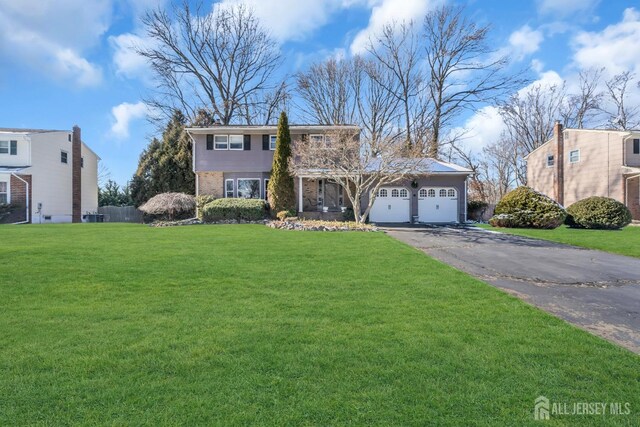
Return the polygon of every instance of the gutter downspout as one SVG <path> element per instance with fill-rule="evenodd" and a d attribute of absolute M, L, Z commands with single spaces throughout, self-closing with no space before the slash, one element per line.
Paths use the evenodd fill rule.
<path fill-rule="evenodd" d="M 29 223 L 30 221 L 30 213 L 29 209 L 30 209 L 29 203 L 30 189 L 29 183 L 25 180 L 23 179 L 13 172 L 12 171 L 11 175 L 23 182 L 26 186 L 26 215 L 25 219 L 27 220 L 14 223 L 12 224 L 22 224 Z"/>

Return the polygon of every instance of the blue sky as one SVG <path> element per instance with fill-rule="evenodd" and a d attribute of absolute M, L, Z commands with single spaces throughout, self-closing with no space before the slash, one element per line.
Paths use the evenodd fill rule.
<path fill-rule="evenodd" d="M 151 83 L 145 63 L 129 48 L 133 42 L 144 43 L 144 34 L 138 19 L 147 7 L 167 6 L 167 0 L 0 0 L 0 96 L 3 101 L 0 111 L 0 127 L 26 127 L 68 129 L 77 124 L 82 127 L 84 140 L 97 152 L 115 180 L 123 185 L 135 170 L 138 157 L 155 129 L 144 119 L 145 108 L 141 101 L 147 93 Z M 629 0 L 540 0 L 536 1 L 476 0 L 467 2 L 467 13 L 477 21 L 492 25 L 491 46 L 513 58 L 515 68 L 529 68 L 532 80 L 551 84 L 564 81 L 571 87 L 580 68 L 607 66 L 611 74 L 627 68 L 640 74 L 640 3 Z M 421 20 L 426 12 L 445 0 L 248 0 L 256 13 L 277 40 L 286 59 L 282 72 L 291 74 L 315 60 L 360 52 L 369 36 L 388 20 Z M 470 144 L 480 147 L 499 135 L 502 125 L 495 109 L 486 107 L 479 111 L 460 118 L 459 126 L 471 130 Z M 232 4 L 238 0 L 221 0 Z"/>

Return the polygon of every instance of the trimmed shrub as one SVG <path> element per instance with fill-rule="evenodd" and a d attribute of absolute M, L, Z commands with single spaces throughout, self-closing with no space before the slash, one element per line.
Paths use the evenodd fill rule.
<path fill-rule="evenodd" d="M 202 219 L 201 218 L 201 212 L 205 205 L 215 200 L 215 197 L 211 195 L 201 195 L 196 197 L 196 207 L 198 215 L 198 218 Z"/>
<path fill-rule="evenodd" d="M 342 214 L 342 219 L 344 222 L 348 222 L 355 221 L 355 213 L 352 207 L 347 207 L 345 211 Z"/>
<path fill-rule="evenodd" d="M 563 207 L 549 197 L 530 188 L 531 187 L 522 186 L 506 194 L 503 198 L 496 206 L 493 217 L 488 222 L 493 226 L 499 227 L 522 228 L 535 228 L 552 229 L 562 225 L 566 217 L 566 213 Z"/>
<path fill-rule="evenodd" d="M 266 214 L 266 208 L 264 200 L 256 199 L 232 198 L 221 198 L 213 201 L 205 205 L 201 212 L 201 218 L 203 222 L 213 222 L 229 220 L 259 221 L 265 218 Z"/>
<path fill-rule="evenodd" d="M 482 220 L 482 216 L 483 216 L 488 207 L 488 203 L 480 200 L 470 200 L 467 205 L 467 214 L 470 219 L 478 221 Z"/>
<path fill-rule="evenodd" d="M 176 220 L 193 218 L 195 214 L 196 203 L 194 196 L 182 193 L 164 193 L 154 196 L 139 208 L 145 215 L 145 221 L 156 220 Z"/>
<path fill-rule="evenodd" d="M 568 215 L 565 223 L 571 227 L 577 228 L 598 229 L 619 229 L 624 227 L 631 223 L 632 216 L 628 208 L 622 203 L 611 198 L 594 196 L 580 200 L 567 208 Z"/>

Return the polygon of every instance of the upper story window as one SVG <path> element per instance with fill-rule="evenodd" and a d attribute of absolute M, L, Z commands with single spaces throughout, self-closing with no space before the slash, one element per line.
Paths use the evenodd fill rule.
<path fill-rule="evenodd" d="M 80 162 L 81 168 L 84 168 L 84 157 L 81 157 Z"/>
<path fill-rule="evenodd" d="M 270 150 L 275 150 L 276 148 L 276 144 L 277 136 L 275 135 L 270 135 L 269 140 L 269 146 Z"/>
<path fill-rule="evenodd" d="M 547 162 L 547 167 L 553 167 L 555 162 L 554 155 L 549 155 L 548 154 L 546 164 Z"/>
<path fill-rule="evenodd" d="M 0 154 L 4 154 L 17 155 L 17 141 L 13 140 L 9 141 L 0 141 Z"/>
<path fill-rule="evenodd" d="M 244 146 L 243 141 L 243 135 L 229 135 L 229 149 L 232 150 L 243 150 Z"/>
<path fill-rule="evenodd" d="M 633 142 L 633 154 L 640 154 L 640 139 L 634 139 Z"/>
<path fill-rule="evenodd" d="M 229 145 L 228 136 L 226 135 L 214 135 L 214 146 L 215 150 L 227 150 Z"/>
<path fill-rule="evenodd" d="M 569 159 L 570 163 L 576 163 L 580 161 L 580 150 L 571 150 L 569 154 Z"/>
<path fill-rule="evenodd" d="M 207 135 L 206 136 L 206 150 L 213 150 L 213 145 L 214 147 L 213 140 L 213 135 L 209 134 Z"/>
<path fill-rule="evenodd" d="M 61 163 L 67 164 L 68 162 L 68 153 L 65 151 L 61 151 L 60 155 L 60 159 Z"/>

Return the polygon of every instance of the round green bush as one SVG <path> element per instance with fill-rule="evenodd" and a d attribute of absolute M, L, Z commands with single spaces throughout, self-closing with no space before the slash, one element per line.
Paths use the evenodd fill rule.
<path fill-rule="evenodd" d="M 533 228 L 552 229 L 562 225 L 566 217 L 566 213 L 563 207 L 549 197 L 530 188 L 531 187 L 521 186 L 505 195 L 496 206 L 493 217 L 489 220 L 491 225 L 498 227 L 523 228 Z"/>
<path fill-rule="evenodd" d="M 599 229 L 619 229 L 624 227 L 631 222 L 632 216 L 628 208 L 622 203 L 611 198 L 594 196 L 580 200 L 566 209 L 568 214 L 566 222 L 570 227 L 578 228 Z"/>

